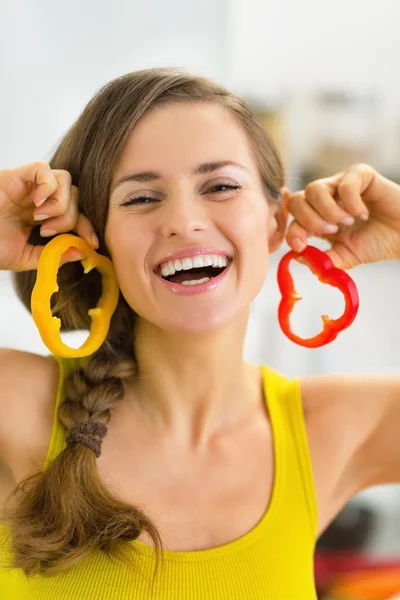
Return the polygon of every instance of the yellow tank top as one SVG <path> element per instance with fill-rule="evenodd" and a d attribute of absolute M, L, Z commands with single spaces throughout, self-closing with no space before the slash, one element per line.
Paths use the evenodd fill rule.
<path fill-rule="evenodd" d="M 317 508 L 301 398 L 299 379 L 287 379 L 267 366 L 262 366 L 265 399 L 273 433 L 275 462 L 274 484 L 269 505 L 263 517 L 253 529 L 238 539 L 219 547 L 205 550 L 188 552 L 164 551 L 164 560 L 159 570 L 152 593 L 151 586 L 154 564 L 153 549 L 139 541 L 131 542 L 136 550 L 136 567 L 134 571 L 119 563 L 112 563 L 99 552 L 64 573 L 51 577 L 35 576 L 28 578 L 19 570 L 0 572 L 0 600 L 228 600 L 316 600 L 313 563 L 317 526 Z M 57 418 L 57 406 L 63 400 L 62 382 L 70 370 L 78 366 L 77 359 L 57 359 L 60 370 L 59 387 L 55 409 L 53 430 L 44 468 L 65 446 L 65 432 Z"/>

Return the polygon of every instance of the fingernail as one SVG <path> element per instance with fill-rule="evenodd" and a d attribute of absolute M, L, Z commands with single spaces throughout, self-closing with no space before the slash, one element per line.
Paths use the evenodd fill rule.
<path fill-rule="evenodd" d="M 45 214 L 39 214 L 34 216 L 34 220 L 37 221 L 49 218 L 49 215 Z"/>
<path fill-rule="evenodd" d="M 365 213 L 364 212 L 361 216 L 360 214 L 360 219 L 364 221 L 367 221 L 369 218 L 369 214 Z"/>
<path fill-rule="evenodd" d="M 341 221 L 342 224 L 348 226 L 350 226 L 354 224 L 355 220 L 354 218 L 350 216 L 345 216 Z"/>
<path fill-rule="evenodd" d="M 292 239 L 291 245 L 292 249 L 296 252 L 300 252 L 303 251 L 306 246 L 306 244 L 301 238 L 297 237 L 296 237 Z"/>
<path fill-rule="evenodd" d="M 91 238 L 92 244 L 95 248 L 98 248 L 99 244 L 99 242 L 98 238 L 96 234 L 92 234 Z"/>
<path fill-rule="evenodd" d="M 334 224 L 326 224 L 323 229 L 323 233 L 328 234 L 332 234 L 337 232 L 338 230 L 338 226 Z"/>
<path fill-rule="evenodd" d="M 42 199 L 35 205 L 38 207 L 40 207 L 47 199 L 47 197 L 46 197 Z"/>
<path fill-rule="evenodd" d="M 43 237 L 52 236 L 57 234 L 57 231 L 50 229 L 45 229 L 40 231 L 40 235 Z"/>

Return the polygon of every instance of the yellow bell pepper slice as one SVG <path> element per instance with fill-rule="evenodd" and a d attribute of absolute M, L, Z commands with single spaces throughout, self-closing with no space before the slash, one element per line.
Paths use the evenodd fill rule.
<path fill-rule="evenodd" d="M 111 260 L 99 254 L 85 241 L 81 238 L 71 234 L 61 234 L 50 241 L 44 248 L 39 259 L 36 282 L 32 292 L 31 301 L 31 310 L 33 318 L 44 343 L 52 353 L 61 357 L 84 357 L 93 354 L 103 343 L 109 330 L 111 318 L 118 304 L 119 288 L 114 269 Z M 90 272 L 95 266 L 102 275 L 102 295 L 96 307 L 89 309 L 88 314 L 91 319 L 91 325 L 89 337 L 82 346 L 76 349 L 68 346 L 62 342 L 60 333 L 61 319 L 53 317 L 50 304 L 51 296 L 59 290 L 57 279 L 61 255 L 71 247 L 76 248 L 85 255 L 81 261 L 85 274 Z"/>

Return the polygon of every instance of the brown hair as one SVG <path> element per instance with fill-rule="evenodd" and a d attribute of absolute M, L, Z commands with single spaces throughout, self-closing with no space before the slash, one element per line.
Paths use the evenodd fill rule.
<path fill-rule="evenodd" d="M 50 162 L 52 168 L 69 170 L 74 185 L 79 188 L 79 209 L 92 222 L 100 241 L 99 252 L 109 256 L 104 240 L 108 209 L 110 184 L 116 163 L 129 134 L 139 119 L 150 109 L 171 102 L 203 101 L 215 103 L 230 111 L 246 131 L 256 159 L 267 199 L 272 202 L 279 201 L 284 178 L 283 168 L 275 147 L 258 117 L 243 101 L 215 82 L 174 69 L 150 69 L 125 75 L 104 86 L 88 104 L 81 115 L 62 141 Z M 13 502 L 7 514 L 11 529 L 14 566 L 23 569 L 25 573 L 55 574 L 75 564 L 97 549 L 113 557 L 123 555 L 124 542 L 134 540 L 145 530 L 151 538 L 158 556 L 162 547 L 160 537 L 155 527 L 142 511 L 114 497 L 100 480 L 93 451 L 80 443 L 66 447 L 46 469 L 21 482 L 12 495 Z M 58 417 L 66 431 L 85 422 L 99 422 L 107 424 L 110 418 L 110 408 L 123 398 L 125 384 L 138 376 L 138 366 L 132 346 L 133 332 L 136 316 L 121 294 L 107 337 L 101 348 L 70 374 L 64 382 L 65 399 L 59 408 Z M 101 292 L 101 281 L 97 270 L 83 276 L 81 263 L 65 263 L 58 276 L 60 290 L 52 301 L 54 314 L 61 318 L 62 331 L 90 328 L 88 310 L 96 304 Z M 36 273 L 30 271 L 14 273 L 14 282 L 18 295 L 28 310 Z M 31 243 L 44 243 L 36 228 L 32 230 Z"/>

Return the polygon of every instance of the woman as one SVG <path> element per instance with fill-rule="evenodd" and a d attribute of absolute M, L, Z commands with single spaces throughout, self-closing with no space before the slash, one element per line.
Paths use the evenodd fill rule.
<path fill-rule="evenodd" d="M 400 421 L 399 378 L 324 376 L 292 379 L 242 360 L 242 350 L 250 304 L 265 282 L 269 256 L 285 239 L 294 250 L 302 250 L 311 232 L 332 241 L 331 257 L 340 269 L 400 256 L 400 188 L 366 165 L 358 165 L 292 195 L 284 186 L 284 173 L 278 154 L 259 121 L 245 103 L 214 82 L 168 70 L 147 70 L 116 79 L 98 93 L 63 140 L 49 165 L 41 162 L 0 172 L 0 268 L 14 271 L 17 292 L 28 309 L 39 255 L 47 238 L 71 230 L 113 260 L 121 294 L 106 342 L 90 358 L 80 361 L 2 349 L 0 380 L 1 413 L 0 438 L 4 533 L 11 533 L 3 554 L 12 549 L 14 571 L 3 571 L 3 597 L 38 599 L 190 599 L 314 599 L 313 554 L 316 538 L 352 496 L 367 486 L 400 480 L 398 425 Z M 65 330 L 89 327 L 88 309 L 95 305 L 101 291 L 97 272 L 83 276 L 78 253 L 70 249 L 63 257 L 54 312 L 60 316 Z M 294 219 L 287 231 L 282 194 Z"/>

